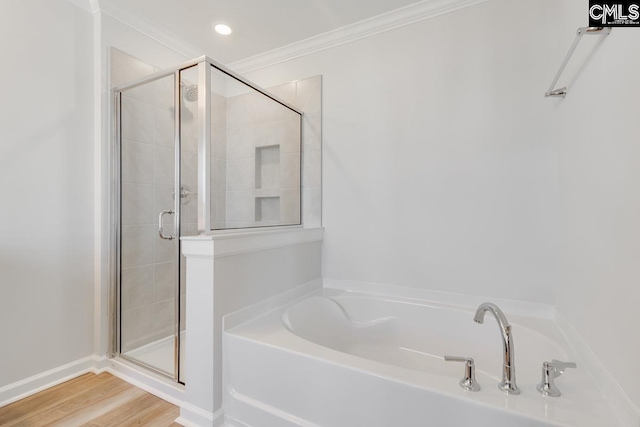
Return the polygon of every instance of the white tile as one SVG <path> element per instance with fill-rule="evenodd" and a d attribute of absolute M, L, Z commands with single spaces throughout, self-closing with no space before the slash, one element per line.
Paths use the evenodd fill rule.
<path fill-rule="evenodd" d="M 197 112 L 197 103 L 188 103 L 182 102 L 183 107 L 181 117 L 181 150 L 184 152 L 197 153 L 198 149 L 198 142 L 199 128 Z"/>
<path fill-rule="evenodd" d="M 183 226 L 187 224 L 192 224 L 197 223 L 198 208 L 197 203 L 194 199 L 182 204 L 181 215 L 181 223 Z"/>
<path fill-rule="evenodd" d="M 144 266 L 122 269 L 121 283 L 122 307 L 123 311 L 129 310 L 147 305 L 151 303 L 153 294 L 153 290 L 154 270 L 152 264 Z"/>
<path fill-rule="evenodd" d="M 281 225 L 287 225 L 300 224 L 300 198 L 301 192 L 299 188 L 297 189 L 286 189 L 281 191 L 280 204 L 281 202 Z"/>
<path fill-rule="evenodd" d="M 175 210 L 173 195 L 174 187 L 172 186 L 155 186 L 154 189 L 155 193 L 154 202 L 154 221 L 157 222 L 159 213 L 166 210 Z M 173 230 L 173 226 L 171 225 L 173 220 L 170 215 L 165 215 L 165 223 L 169 230 Z"/>
<path fill-rule="evenodd" d="M 154 106 L 167 110 L 173 110 L 173 106 L 175 102 L 175 98 L 174 94 L 175 90 L 175 80 L 173 74 L 151 82 L 144 85 L 150 89 L 152 95 L 151 102 Z"/>
<path fill-rule="evenodd" d="M 154 151 L 152 145 L 137 142 L 129 140 L 122 140 L 121 164 L 122 174 L 122 181 L 126 182 L 144 184 L 149 184 L 153 183 L 154 175 Z"/>
<path fill-rule="evenodd" d="M 226 201 L 226 221 L 231 223 L 244 222 L 253 222 L 255 215 L 255 206 L 254 202 L 253 191 L 228 191 Z"/>
<path fill-rule="evenodd" d="M 150 224 L 155 223 L 154 206 L 154 186 L 149 184 L 137 184 L 124 182 L 122 185 L 122 199 L 121 208 L 123 225 Z"/>
<path fill-rule="evenodd" d="M 252 158 L 244 158 L 240 159 L 227 160 L 227 174 L 226 181 L 228 191 L 246 190 L 250 190 L 254 188 L 255 184 L 255 160 Z"/>
<path fill-rule="evenodd" d="M 172 149 L 156 147 L 154 155 L 154 183 L 157 185 L 174 185 L 175 169 L 175 153 Z"/>
<path fill-rule="evenodd" d="M 213 183 L 212 188 L 215 190 L 226 190 L 227 174 L 227 161 L 218 159 L 216 159 L 214 164 L 214 168 L 211 174 L 211 178 L 213 179 Z"/>
<path fill-rule="evenodd" d="M 173 111 L 173 108 L 161 108 L 155 107 L 152 109 L 154 120 L 154 127 L 149 130 L 151 133 L 151 141 L 154 145 L 172 149 L 175 145 L 175 123 Z"/>
<path fill-rule="evenodd" d="M 296 82 L 291 82 L 280 85 L 268 88 L 268 91 L 287 103 L 294 105 L 296 101 Z"/>
<path fill-rule="evenodd" d="M 157 302 L 169 299 L 175 297 L 178 285 L 177 278 L 176 261 L 172 262 L 154 264 L 154 272 L 153 293 L 152 298 L 153 302 Z"/>
<path fill-rule="evenodd" d="M 226 154 L 228 159 L 236 159 L 240 158 L 253 157 L 255 146 L 252 137 L 255 131 L 255 128 L 251 126 L 245 126 L 243 127 L 228 129 L 226 137 Z"/>
<path fill-rule="evenodd" d="M 179 255 L 178 250 L 178 240 L 176 239 L 170 240 L 160 239 L 159 236 L 153 241 L 153 259 L 154 263 L 172 262 Z M 173 228 L 165 226 L 165 235 L 173 234 Z M 171 222 L 168 216 L 164 224 L 169 225 Z M 157 230 L 156 235 L 157 237 Z"/>
<path fill-rule="evenodd" d="M 224 129 L 227 125 L 227 102 L 226 98 L 222 96 L 212 92 L 211 101 L 211 123 L 213 128 L 218 129 Z"/>
<path fill-rule="evenodd" d="M 315 187 L 313 188 L 303 188 L 303 207 L 302 211 L 303 215 L 303 225 L 306 227 L 319 227 L 322 225 L 321 220 L 321 187 Z"/>
<path fill-rule="evenodd" d="M 122 226 L 122 248 L 121 265 L 123 269 L 133 267 L 151 264 L 153 261 L 154 240 L 157 235 L 157 227 L 149 225 L 140 226 L 132 225 Z"/>
<path fill-rule="evenodd" d="M 256 148 L 255 167 L 255 189 L 275 189 L 280 188 L 281 181 L 280 176 L 280 148 L 277 146 L 271 146 Z"/>
<path fill-rule="evenodd" d="M 306 115 L 303 118 L 303 144 L 304 150 L 317 150 L 321 149 L 322 135 L 322 114 L 312 114 Z"/>
<path fill-rule="evenodd" d="M 266 223 L 272 224 L 276 224 L 280 222 L 280 197 L 257 197 L 255 200 L 255 221 L 261 223 L 260 225 L 266 225 Z"/>
<path fill-rule="evenodd" d="M 255 147 L 276 145 L 280 146 L 281 151 L 286 152 L 291 152 L 300 151 L 300 123 L 299 116 L 287 119 L 284 119 L 258 124 L 252 134 L 253 144 Z"/>
<path fill-rule="evenodd" d="M 314 150 L 312 151 L 305 151 L 303 154 L 303 187 L 320 187 L 322 174 L 321 171 L 321 150 Z"/>
<path fill-rule="evenodd" d="M 227 98 L 226 103 L 226 125 L 227 129 L 243 126 L 248 123 L 247 108 L 247 94 L 243 95 Z"/>
<path fill-rule="evenodd" d="M 219 224 L 226 222 L 226 191 L 214 191 L 212 199 L 212 206 L 211 210 L 213 217 L 211 222 Z M 216 226 L 215 228 L 221 228 Z"/>
<path fill-rule="evenodd" d="M 300 172 L 300 153 L 292 152 L 294 153 L 281 153 L 281 177 L 280 188 L 300 188 L 301 177 Z"/>
<path fill-rule="evenodd" d="M 320 113 L 322 108 L 322 81 L 321 76 L 316 76 L 297 81 L 297 93 L 296 106 L 307 114 Z"/>
<path fill-rule="evenodd" d="M 189 153 L 183 152 L 181 160 L 181 183 L 188 186 L 193 192 L 197 192 L 198 182 L 198 157 L 197 153 Z"/>
<path fill-rule="evenodd" d="M 122 348 L 122 352 L 125 353 L 139 347 L 149 343 L 153 341 L 153 308 L 150 304 L 139 308 L 123 311 L 122 316 L 121 330 Z"/>
<path fill-rule="evenodd" d="M 211 136 L 211 155 L 212 159 L 226 159 L 227 155 L 227 133 L 226 129 L 222 128 L 220 129 L 212 129 Z"/>
<path fill-rule="evenodd" d="M 121 133 L 122 139 L 132 140 L 138 142 L 153 143 L 153 137 L 155 134 L 155 109 L 150 104 L 146 104 L 130 98 L 123 96 L 122 100 L 121 123 Z"/>
<path fill-rule="evenodd" d="M 111 48 L 110 51 L 110 82 L 112 87 L 122 86 L 133 81 L 144 77 L 154 72 L 154 67 L 141 61 L 140 60 L 117 49 Z"/>
<path fill-rule="evenodd" d="M 157 340 L 174 335 L 175 331 L 175 300 L 174 298 L 159 302 L 153 304 L 153 329 L 154 339 Z"/>
<path fill-rule="evenodd" d="M 259 123 L 273 120 L 276 115 L 276 105 L 280 106 L 276 102 L 259 92 L 255 92 L 245 95 L 247 119 L 246 117 L 247 123 Z"/>

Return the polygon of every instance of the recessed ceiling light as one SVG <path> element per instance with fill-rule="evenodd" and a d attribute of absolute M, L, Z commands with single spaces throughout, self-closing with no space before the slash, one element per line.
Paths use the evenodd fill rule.
<path fill-rule="evenodd" d="M 216 32 L 222 35 L 228 35 L 232 33 L 232 29 L 228 26 L 224 24 L 216 24 L 214 28 Z"/>

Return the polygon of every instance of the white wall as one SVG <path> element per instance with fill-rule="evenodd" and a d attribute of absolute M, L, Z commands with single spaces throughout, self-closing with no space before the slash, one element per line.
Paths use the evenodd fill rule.
<path fill-rule="evenodd" d="M 323 277 L 387 283 L 411 287 L 547 303 L 553 303 L 558 282 L 557 175 L 556 147 L 548 123 L 553 114 L 543 94 L 561 58 L 555 30 L 559 21 L 553 1 L 494 0 L 456 12 L 421 22 L 250 73 L 248 77 L 264 86 L 316 74 L 323 74 L 323 224 L 326 228 Z"/>
<path fill-rule="evenodd" d="M 0 192 L 3 198 L 0 228 L 0 335 L 2 341 L 0 356 L 0 387 L 93 354 L 93 163 L 92 20 L 89 14 L 63 0 L 5 0 L 0 6 L 0 49 L 3 65 L 0 69 L 0 79 L 4 82 L 0 107 Z"/>
<path fill-rule="evenodd" d="M 640 351 L 640 338 L 638 334 L 640 291 L 640 191 L 640 141 L 638 137 L 638 119 L 640 111 L 640 58 L 630 52 L 637 52 L 640 41 L 640 30 L 616 27 L 608 37 L 584 37 L 562 83 L 569 86 L 567 98 L 561 101 L 550 101 L 550 107 L 558 115 L 560 133 L 555 139 L 559 149 L 560 189 L 563 241 L 562 255 L 563 275 L 558 292 L 558 310 L 571 322 L 635 404 L 640 409 L 640 365 L 636 362 Z M 588 2 L 581 0 L 566 0 L 567 20 L 565 33 L 560 40 L 567 48 L 573 37 L 573 30 L 584 24 Z"/>

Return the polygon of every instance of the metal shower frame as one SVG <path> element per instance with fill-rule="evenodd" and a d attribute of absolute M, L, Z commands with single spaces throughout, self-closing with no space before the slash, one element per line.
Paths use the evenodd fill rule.
<path fill-rule="evenodd" d="M 212 67 L 255 90 L 303 117 L 302 111 L 207 56 L 202 56 L 174 67 L 159 71 L 127 84 L 112 89 L 113 139 L 113 148 L 111 154 L 111 183 L 110 276 L 110 326 L 109 353 L 111 358 L 118 357 L 167 377 L 166 372 L 120 353 L 120 323 L 121 247 L 121 225 L 120 221 L 121 203 L 121 125 L 120 121 L 122 92 L 173 75 L 174 79 L 174 107 L 175 179 L 174 183 L 175 195 L 179 194 L 181 175 L 181 100 L 180 72 L 197 66 L 199 92 L 207 94 L 211 92 L 211 79 Z M 197 210 L 198 232 L 208 234 L 212 232 L 211 226 L 210 179 L 211 175 L 210 154 L 211 128 L 211 104 L 208 96 L 199 96 L 197 101 L 198 115 L 198 206 Z M 176 270 L 176 294 L 174 336 L 174 369 L 173 380 L 180 383 L 180 266 Z M 180 238 L 181 197 L 174 197 L 174 206 L 173 213 L 175 238 Z M 161 217 L 159 223 L 159 232 L 162 238 L 162 227 Z"/>

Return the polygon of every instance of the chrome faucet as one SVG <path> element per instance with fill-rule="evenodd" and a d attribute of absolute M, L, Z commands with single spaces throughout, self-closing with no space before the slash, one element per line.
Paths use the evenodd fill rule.
<path fill-rule="evenodd" d="M 503 341 L 503 366 L 502 379 L 498 386 L 504 393 L 518 395 L 520 391 L 516 384 L 514 358 L 513 338 L 510 325 L 501 309 L 492 303 L 483 303 L 478 308 L 474 317 L 475 322 L 481 324 L 484 322 L 484 316 L 487 311 L 491 313 L 496 319 L 500 328 Z"/>

